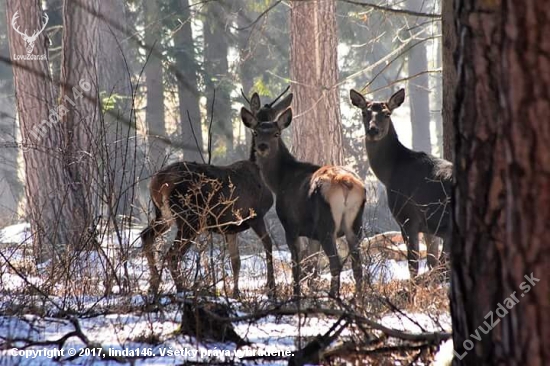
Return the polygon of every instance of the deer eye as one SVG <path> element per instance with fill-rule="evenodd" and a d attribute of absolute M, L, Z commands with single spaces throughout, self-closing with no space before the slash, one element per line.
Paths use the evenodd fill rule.
<path fill-rule="evenodd" d="M 274 135 L 274 137 L 278 138 L 280 136 L 280 132 L 276 132 Z"/>

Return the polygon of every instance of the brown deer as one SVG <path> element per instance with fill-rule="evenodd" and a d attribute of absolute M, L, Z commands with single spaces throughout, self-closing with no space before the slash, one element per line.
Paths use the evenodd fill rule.
<path fill-rule="evenodd" d="M 255 114 L 243 107 L 241 111 L 241 117 L 244 124 L 253 131 L 256 162 L 260 168 L 262 176 L 269 187 L 276 195 L 276 211 L 285 231 L 286 240 L 292 257 L 293 290 L 296 297 L 300 295 L 299 237 L 306 237 L 319 242 L 329 260 L 331 275 L 330 296 L 338 295 L 342 265 L 338 255 L 335 241 L 337 237 L 345 235 L 349 246 L 354 276 L 356 283 L 356 289 L 360 289 L 362 284 L 362 267 L 358 244 L 366 193 L 364 184 L 354 173 L 343 167 L 333 166 L 321 166 L 299 161 L 290 153 L 281 138 L 281 132 L 289 126 L 292 120 L 292 111 L 289 107 L 276 118 L 269 121 L 259 120 Z M 257 98 L 255 94 L 252 99 Z"/>
<path fill-rule="evenodd" d="M 156 266 L 154 252 L 154 243 L 156 238 L 166 232 L 175 223 L 178 229 L 176 239 L 167 252 L 167 264 L 178 293 L 184 290 L 182 275 L 179 270 L 179 263 L 189 248 L 194 238 L 201 232 L 208 231 L 225 235 L 233 272 L 233 295 L 238 297 L 239 291 L 238 283 L 240 268 L 239 250 L 236 241 L 236 234 L 250 228 L 261 238 L 266 254 L 268 291 L 271 296 L 275 294 L 275 284 L 272 254 L 272 243 L 265 226 L 264 217 L 273 204 L 273 195 L 261 178 L 259 169 L 255 162 L 256 154 L 252 147 L 249 160 L 238 161 L 228 166 L 214 166 L 192 162 L 179 162 L 166 166 L 153 176 L 150 186 L 150 194 L 155 210 L 155 217 L 150 224 L 141 234 L 144 252 L 148 262 L 150 273 L 150 288 L 153 293 L 157 294 L 161 278 Z M 260 107 L 259 98 L 251 107 L 260 119 L 273 119 L 281 111 L 290 105 L 293 95 L 289 95 L 273 107 L 273 105 L 280 97 L 270 104 Z"/>
<path fill-rule="evenodd" d="M 428 265 L 433 268 L 438 264 L 438 242 L 430 236 L 435 235 L 444 239 L 444 253 L 449 254 L 450 238 L 450 197 L 452 181 L 452 163 L 426 154 L 408 149 L 400 143 L 391 118 L 392 111 L 404 102 L 405 94 L 404 89 L 400 89 L 386 102 L 367 101 L 358 91 L 350 90 L 350 97 L 353 105 L 362 110 L 362 118 L 365 130 L 365 140 L 367 155 L 373 172 L 386 188 L 389 207 L 400 227 L 407 245 L 407 254 L 410 272 L 413 277 L 418 273 L 418 233 L 425 233 L 428 255 Z"/>

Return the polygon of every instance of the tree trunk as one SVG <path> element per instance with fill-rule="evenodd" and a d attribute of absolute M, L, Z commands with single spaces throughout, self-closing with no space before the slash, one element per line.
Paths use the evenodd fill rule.
<path fill-rule="evenodd" d="M 9 26 L 10 53 L 13 64 L 14 85 L 23 147 L 23 156 L 25 163 L 25 191 L 27 202 L 27 213 L 33 235 L 33 249 L 36 262 L 41 263 L 52 257 L 54 244 L 68 242 L 68 226 L 65 221 L 59 218 L 64 197 L 61 193 L 65 188 L 65 180 L 63 176 L 63 165 L 60 157 L 61 135 L 62 126 L 53 116 L 51 124 L 47 118 L 57 110 L 54 104 L 54 91 L 50 76 L 47 60 L 15 60 L 15 55 L 27 55 L 24 38 Z M 7 20 L 9 25 L 16 11 L 20 17 L 16 20 L 21 29 L 36 30 L 42 28 L 42 12 L 39 0 L 8 0 L 7 5 Z M 33 55 L 42 55 L 46 53 L 45 33 L 41 33 L 34 44 Z"/>
<path fill-rule="evenodd" d="M 66 190 L 61 216 L 69 229 L 69 237 L 66 243 L 78 250 L 84 249 L 91 238 L 87 234 L 89 228 L 95 223 L 95 207 L 98 201 L 97 191 L 99 183 L 97 174 L 95 157 L 98 132 L 99 107 L 98 102 L 98 55 L 97 40 L 99 36 L 97 14 L 99 7 L 99 0 L 88 0 L 81 2 L 65 0 L 63 16 L 64 21 L 63 44 L 63 55 L 61 65 L 61 87 L 59 100 L 64 108 L 63 116 L 60 109 L 60 122 L 63 126 L 64 140 L 62 145 L 64 164 L 64 175 Z"/>
<path fill-rule="evenodd" d="M 550 309 L 550 285 L 546 273 L 550 260 L 550 209 L 550 175 L 547 170 L 550 163 L 550 129 L 548 121 L 550 110 L 550 43 L 545 41 L 550 29 L 550 1 L 532 1 L 520 2 L 508 0 L 479 3 L 473 0 L 457 1 L 460 65 L 455 114 L 456 189 L 454 193 L 454 220 L 456 224 L 453 235 L 451 304 L 456 365 L 550 365 L 550 349 L 547 345 L 550 335 L 550 326 L 547 314 Z M 479 328 L 493 328 L 487 335 Z M 482 340 L 476 340 L 478 333 Z"/>
<path fill-rule="evenodd" d="M 148 53 L 153 49 L 145 67 L 145 71 L 147 91 L 147 97 L 146 120 L 148 128 L 149 150 L 149 158 L 153 171 L 159 170 L 163 164 L 166 154 L 166 132 L 164 116 L 164 98 L 163 75 L 161 53 L 161 48 L 162 24 L 160 20 L 160 10 L 157 1 L 143 1 L 144 11 L 148 31 L 146 33 L 145 38 Z"/>
<path fill-rule="evenodd" d="M 411 122 L 412 126 L 412 146 L 414 150 L 431 153 L 430 122 L 429 83 L 428 74 L 424 73 L 411 79 L 408 84 Z M 416 45 L 410 50 L 408 60 L 408 73 L 410 77 L 417 75 L 428 70 L 428 66 L 425 42 Z M 425 3 L 423 0 L 408 1 L 408 9 L 414 11 L 422 11 Z M 414 34 L 419 31 L 418 26 L 411 24 L 415 29 Z"/>
<path fill-rule="evenodd" d="M 453 123 L 454 103 L 457 82 L 456 65 L 454 61 L 454 56 L 457 45 L 457 38 L 454 11 L 454 0 L 442 0 L 442 32 L 443 36 L 442 43 L 443 71 L 442 110 L 443 138 L 443 157 L 449 161 L 453 161 L 454 131 Z"/>
<path fill-rule="evenodd" d="M 176 12 L 183 23 L 181 27 L 174 36 L 176 66 L 178 71 L 177 75 L 180 123 L 182 134 L 182 141 L 184 148 L 184 156 L 185 160 L 190 161 L 202 162 L 201 153 L 203 150 L 203 140 L 200 107 L 200 95 L 198 91 L 198 68 L 195 51 L 195 44 L 191 26 L 192 18 L 188 0 L 174 0 Z"/>
<path fill-rule="evenodd" d="M 231 113 L 231 103 L 230 94 L 232 81 L 229 75 L 228 60 L 229 43 L 228 42 L 226 23 L 226 7 L 227 3 L 223 1 L 211 2 L 206 5 L 206 18 L 204 24 L 204 66 L 207 101 L 208 119 L 207 123 L 209 124 L 212 118 L 212 149 L 218 151 L 222 157 L 221 161 L 228 161 L 233 151 L 233 131 Z"/>
<path fill-rule="evenodd" d="M 338 91 L 337 35 L 335 9 L 337 1 L 331 0 L 323 1 L 291 1 L 291 76 L 294 95 L 293 107 L 295 115 L 293 126 L 293 153 L 298 159 L 320 164 L 343 164 L 343 135 L 340 120 L 340 103 Z"/>
<path fill-rule="evenodd" d="M 132 110 L 132 87 L 130 76 L 132 72 L 131 65 L 130 54 L 126 40 L 129 33 L 127 29 L 128 24 L 124 0 L 103 0 L 100 5 L 99 34 L 99 62 L 101 66 L 100 81 L 100 87 L 105 112 L 101 121 L 103 133 L 101 139 L 104 147 L 100 153 L 104 179 L 102 192 L 103 200 L 107 204 L 108 216 L 119 215 L 131 216 L 135 214 L 134 210 L 137 188 L 135 184 L 137 174 L 138 164 L 138 156 L 136 152 L 138 145 L 135 126 L 135 116 Z"/>
<path fill-rule="evenodd" d="M 17 130 L 14 90 L 12 68 L 10 64 L 1 62 L 0 65 L 0 222 L 8 223 L 12 223 L 17 216 L 17 210 L 23 191 L 23 186 L 18 176 L 18 165 Z M 8 28 L 10 23 L 6 23 L 7 27 L 0 27 L 0 54 L 9 55 L 9 45 L 7 37 Z M 0 6 L 0 19 L 6 19 L 5 6 Z"/>
<path fill-rule="evenodd" d="M 254 12 L 247 9 L 247 2 L 243 0 L 238 1 L 237 20 L 237 27 L 241 28 L 237 33 L 237 42 L 239 49 L 239 54 L 240 58 L 238 66 L 239 78 L 241 82 L 243 90 L 248 99 L 250 98 L 251 92 L 254 85 L 254 77 L 256 76 L 254 70 L 254 62 L 265 61 L 257 51 L 260 46 L 257 40 L 251 40 L 252 32 L 250 25 L 252 21 L 250 18 L 255 19 L 259 15 Z M 250 148 L 252 141 L 252 135 L 247 131 L 245 131 L 245 143 L 242 159 L 248 158 Z M 258 57 L 263 60 L 257 60 Z"/>

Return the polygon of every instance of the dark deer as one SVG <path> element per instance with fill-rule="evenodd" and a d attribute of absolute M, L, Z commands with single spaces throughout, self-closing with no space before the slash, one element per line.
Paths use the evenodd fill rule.
<path fill-rule="evenodd" d="M 273 204 L 273 195 L 261 178 L 259 169 L 255 162 L 256 156 L 255 151 L 252 147 L 249 160 L 239 161 L 228 166 L 214 166 L 191 162 L 177 162 L 163 168 L 153 176 L 150 186 L 150 194 L 155 210 L 155 217 L 150 224 L 141 234 L 144 252 L 148 262 L 150 273 L 150 288 L 153 293 L 157 294 L 161 278 L 156 266 L 154 254 L 154 243 L 156 238 L 166 232 L 175 223 L 178 229 L 176 239 L 167 252 L 167 263 L 178 292 L 184 291 L 183 279 L 179 269 L 179 263 L 198 234 L 205 231 L 213 232 L 225 235 L 232 266 L 234 283 L 233 295 L 238 297 L 239 291 L 238 283 L 240 268 L 239 250 L 236 241 L 236 234 L 250 228 L 261 238 L 266 253 L 267 273 L 267 285 L 270 295 L 275 295 L 275 285 L 272 254 L 272 243 L 265 226 L 264 217 Z M 281 111 L 288 107 L 293 99 L 291 94 L 274 106 L 273 105 L 279 98 L 261 108 L 259 102 L 251 106 L 260 119 L 272 119 Z"/>
<path fill-rule="evenodd" d="M 336 249 L 335 238 L 345 235 L 350 249 L 353 271 L 357 290 L 362 286 L 362 268 L 358 245 L 366 193 L 364 185 L 354 173 L 343 167 L 333 166 L 320 166 L 296 160 L 287 148 L 281 138 L 281 132 L 290 125 L 292 118 L 292 111 L 289 107 L 275 119 L 268 121 L 260 121 L 256 115 L 243 107 L 241 111 L 241 117 L 244 124 L 253 131 L 256 160 L 266 183 L 276 196 L 276 211 L 285 231 L 286 239 L 292 258 L 292 271 L 294 283 L 294 296 L 300 295 L 299 237 L 305 237 L 318 241 L 329 259 L 331 275 L 330 295 L 338 295 L 342 265 Z M 258 99 L 256 93 L 251 100 Z"/>
<path fill-rule="evenodd" d="M 428 264 L 432 268 L 438 265 L 438 241 L 430 236 L 434 235 L 444 239 L 444 253 L 449 254 L 450 216 L 450 198 L 452 179 L 452 163 L 426 154 L 408 149 L 400 143 L 390 116 L 393 110 L 403 103 L 405 96 L 405 89 L 400 89 L 386 102 L 367 101 L 358 91 L 350 90 L 351 103 L 362 110 L 362 118 L 366 133 L 365 140 L 367 155 L 373 172 L 386 188 L 389 207 L 400 227 L 408 249 L 409 269 L 413 278 L 418 272 L 418 233 L 425 233 L 428 255 Z"/>

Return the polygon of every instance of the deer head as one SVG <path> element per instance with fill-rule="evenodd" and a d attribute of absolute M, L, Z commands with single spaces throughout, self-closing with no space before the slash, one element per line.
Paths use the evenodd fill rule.
<path fill-rule="evenodd" d="M 18 11 L 16 11 L 12 18 L 12 24 L 11 22 L 13 28 L 17 33 L 21 35 L 26 43 L 26 51 L 28 55 L 33 52 L 35 42 L 38 37 L 42 32 L 45 28 L 48 22 L 49 18 L 47 14 L 43 15 L 44 19 L 44 23 L 41 29 L 34 32 L 31 36 L 27 35 L 27 29 L 23 32 L 19 31 L 19 26 L 16 24 L 19 17 Z"/>
<path fill-rule="evenodd" d="M 241 118 L 245 126 L 251 129 L 254 137 L 254 148 L 258 156 L 264 158 L 268 158 L 277 154 L 280 144 L 280 135 L 283 129 L 287 128 L 290 124 L 292 120 L 292 108 L 286 108 L 278 117 L 275 121 L 271 120 L 267 121 L 259 121 L 254 113 L 243 107 L 241 108 Z M 287 98 L 292 97 L 291 93 Z"/>
<path fill-rule="evenodd" d="M 367 141 L 378 141 L 384 138 L 388 132 L 392 122 L 390 117 L 393 110 L 400 106 L 403 102 L 405 97 L 405 93 L 404 89 L 401 89 L 394 94 L 393 94 L 387 102 L 381 102 L 367 101 L 362 94 L 354 90 L 350 90 L 350 97 L 353 105 L 361 109 L 362 111 L 362 118 L 366 133 L 365 137 Z"/>

